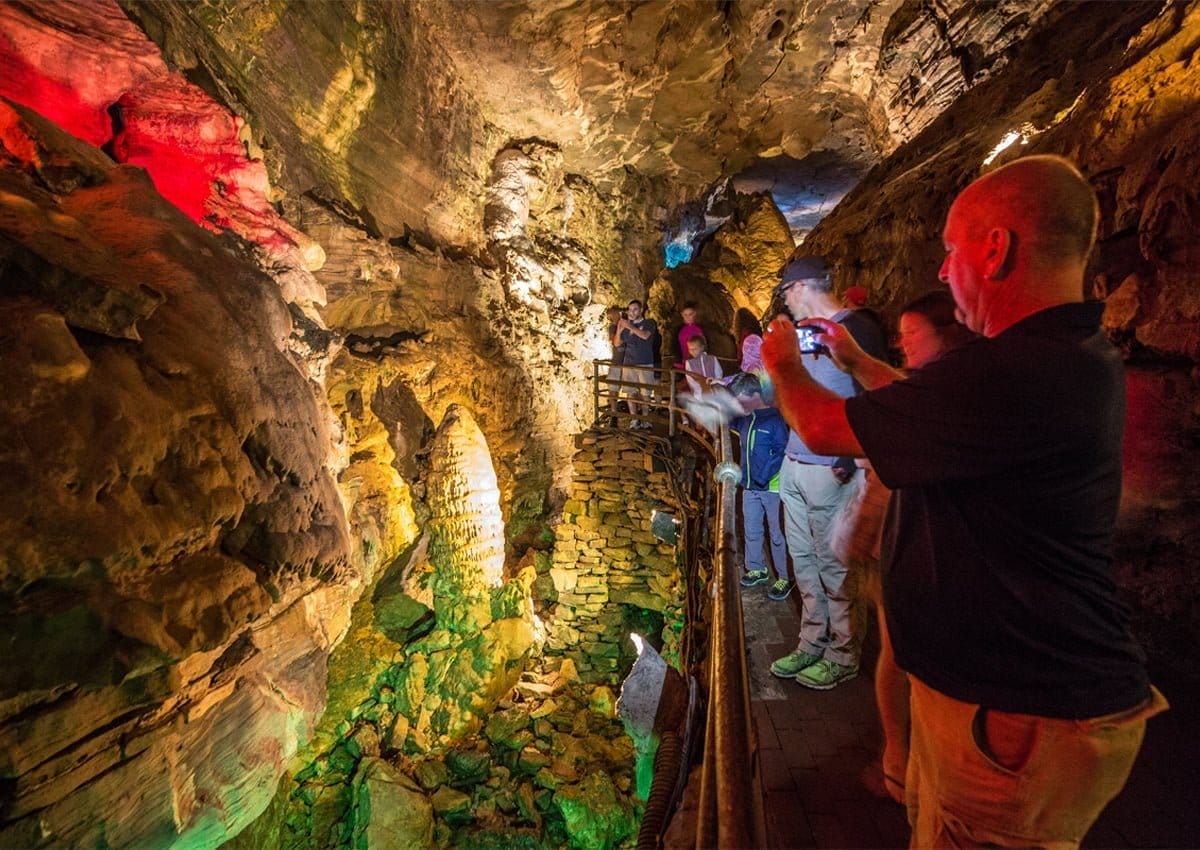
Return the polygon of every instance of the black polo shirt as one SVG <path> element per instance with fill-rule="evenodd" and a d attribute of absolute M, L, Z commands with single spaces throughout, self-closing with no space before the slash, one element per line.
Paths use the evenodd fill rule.
<path fill-rule="evenodd" d="M 653 320 L 644 317 L 636 321 L 628 322 L 640 331 L 650 331 L 650 336 L 645 340 L 628 330 L 623 330 L 621 340 L 625 347 L 624 365 L 637 366 L 655 365 L 657 357 L 655 350 L 655 336 L 657 332 L 657 326 Z"/>
<path fill-rule="evenodd" d="M 882 481 L 897 491 L 889 511 L 882 551 L 885 610 L 899 665 L 948 696 L 1005 711 L 1069 718 L 1093 717 L 1132 707 L 1150 694 L 1142 654 L 1128 631 L 1128 610 L 1118 601 L 1111 573 L 1111 548 L 1120 492 L 1124 397 L 1123 364 L 1099 329 L 1102 303 L 1061 304 L 1026 318 L 994 338 L 973 340 L 899 382 L 846 400 L 849 423 Z"/>

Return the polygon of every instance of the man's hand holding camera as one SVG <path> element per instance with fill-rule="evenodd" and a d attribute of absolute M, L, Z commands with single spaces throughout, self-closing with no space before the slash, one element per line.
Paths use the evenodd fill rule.
<path fill-rule="evenodd" d="M 849 428 L 844 411 L 844 400 L 815 381 L 804 366 L 794 323 L 787 316 L 780 316 L 769 324 L 764 335 L 762 359 L 775 385 L 780 409 L 788 423 L 810 446 L 817 442 L 832 447 L 831 455 L 859 456 L 862 450 Z M 826 347 L 835 364 L 843 369 L 857 357 L 868 358 L 846 330 L 837 323 L 826 319 L 813 317 L 805 320 L 804 324 L 822 328 L 814 339 Z"/>
<path fill-rule="evenodd" d="M 788 361 L 797 360 L 805 353 L 811 353 L 816 358 L 822 355 L 829 356 L 840 369 L 847 372 L 862 357 L 866 356 L 853 337 L 841 324 L 826 318 L 810 317 L 795 324 L 785 316 L 779 316 L 767 328 L 762 351 L 764 362 L 770 367 L 773 362 L 781 366 Z"/>
<path fill-rule="evenodd" d="M 810 317 L 797 324 L 798 346 L 802 352 L 811 353 L 816 357 L 823 355 L 829 356 L 837 367 L 845 372 L 853 373 L 855 369 L 864 358 L 868 357 L 844 325 L 827 318 Z M 805 339 L 798 338 L 802 332 Z M 809 341 L 806 349 L 805 338 Z"/>

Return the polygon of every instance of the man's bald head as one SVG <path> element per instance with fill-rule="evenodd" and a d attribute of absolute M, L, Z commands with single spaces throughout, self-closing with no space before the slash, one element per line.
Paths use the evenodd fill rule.
<path fill-rule="evenodd" d="M 1034 267 L 1051 267 L 1086 262 L 1095 240 L 1099 215 L 1098 201 L 1092 187 L 1071 162 L 1059 156 L 1039 155 L 1019 159 L 981 177 L 965 189 L 956 202 L 963 205 L 975 230 L 1001 226 L 1016 234 L 1018 247 L 1027 250 L 1026 260 Z"/>
<path fill-rule="evenodd" d="M 952 204 L 943 232 L 943 240 L 947 253 L 938 277 L 948 285 L 968 328 L 992 337 L 1029 314 L 1060 304 L 1082 300 L 1084 270 L 1096 235 L 1099 203 L 1089 184 L 1071 163 L 1057 156 L 1037 156 L 1019 159 L 982 177 L 967 187 Z"/>

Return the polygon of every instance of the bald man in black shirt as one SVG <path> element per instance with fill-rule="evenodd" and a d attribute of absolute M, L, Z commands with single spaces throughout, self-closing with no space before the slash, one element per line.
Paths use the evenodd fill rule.
<path fill-rule="evenodd" d="M 1098 327 L 1103 305 L 1083 302 L 1083 276 L 1099 218 L 1095 194 L 1073 165 L 1057 156 L 1019 159 L 971 183 L 951 206 L 943 234 L 947 255 L 941 271 L 969 328 L 983 335 L 908 376 L 863 353 L 837 324 L 814 320 L 835 361 L 869 390 L 854 399 L 837 399 L 807 378 L 788 323 L 772 323 L 762 349 L 784 416 L 816 452 L 868 458 L 884 483 L 896 491 L 887 523 L 882 558 L 884 604 L 899 665 L 910 674 L 913 733 L 906 792 L 914 847 L 1076 847 L 1101 810 L 1123 786 L 1143 738 L 1146 719 L 1167 705 L 1150 685 L 1111 576 L 1112 535 L 1120 493 L 1120 454 L 1124 415 L 1123 366 Z"/>

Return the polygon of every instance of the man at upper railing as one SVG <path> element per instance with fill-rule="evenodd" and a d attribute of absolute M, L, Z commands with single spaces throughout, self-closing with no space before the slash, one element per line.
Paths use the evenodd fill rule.
<path fill-rule="evenodd" d="M 627 316 L 618 320 L 614 338 L 625 347 L 621 380 L 635 385 L 628 393 L 630 412 L 641 419 L 634 419 L 631 425 L 633 429 L 649 429 L 653 426 L 647 418 L 650 412 L 655 383 L 654 366 L 658 357 L 654 341 L 657 334 L 657 327 L 654 321 L 645 316 L 642 301 L 634 299 L 628 303 Z"/>

